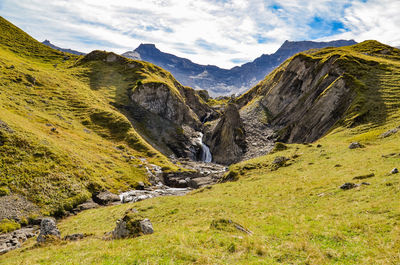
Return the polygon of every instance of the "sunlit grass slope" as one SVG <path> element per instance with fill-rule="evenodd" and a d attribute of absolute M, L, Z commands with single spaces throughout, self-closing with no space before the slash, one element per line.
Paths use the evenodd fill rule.
<path fill-rule="evenodd" d="M 146 170 L 140 158 L 146 158 L 147 162 L 161 166 L 166 170 L 177 169 L 165 157 L 144 141 L 117 107 L 129 101 L 128 93 L 140 78 L 143 82 L 157 78 L 157 71 L 164 75 L 166 72 L 152 65 L 131 60 L 111 62 L 100 61 L 95 58 L 91 60 L 54 50 L 38 42 L 2 18 L 0 18 L 0 187 L 7 193 L 21 194 L 42 208 L 43 213 L 60 214 L 87 199 L 92 191 L 104 188 L 117 192 L 126 190 L 136 186 L 139 181 L 147 181 Z M 172 82 L 167 78 L 159 77 L 159 81 Z M 126 71 L 128 64 L 133 66 Z M 151 73 L 146 74 L 150 67 Z"/>
<path fill-rule="evenodd" d="M 373 55 L 374 43 L 366 51 L 369 60 L 376 60 L 387 65 L 386 71 L 371 72 L 371 77 L 380 80 L 376 87 L 366 87 L 367 91 L 373 89 L 380 94 L 384 108 L 371 109 L 371 116 L 385 110 L 385 118 L 377 122 L 367 117 L 351 127 L 339 126 L 314 144 L 287 145 L 287 149 L 231 166 L 229 175 L 237 180 L 195 191 L 184 197 L 163 197 L 135 203 L 87 211 L 61 221 L 59 226 L 63 235 L 74 233 L 92 233 L 93 235 L 81 241 L 33 248 L 33 239 L 22 249 L 6 254 L 0 258 L 0 264 L 400 264 L 400 174 L 389 174 L 394 167 L 400 168 L 400 132 L 385 138 L 379 137 L 382 133 L 399 126 L 400 66 L 396 57 L 391 58 L 381 54 Z M 125 211 L 133 207 L 152 221 L 156 233 L 133 239 L 102 241 L 103 233 L 113 230 L 117 219 L 122 217 Z M 253 232 L 250 236 L 223 222 L 218 222 L 222 219 L 233 221 Z M 344 191 L 338 187 L 347 182 L 359 184 L 367 182 L 354 189 Z M 349 149 L 349 143 L 359 141 L 365 148 Z M 279 155 L 288 159 L 280 164 L 272 163 Z"/>

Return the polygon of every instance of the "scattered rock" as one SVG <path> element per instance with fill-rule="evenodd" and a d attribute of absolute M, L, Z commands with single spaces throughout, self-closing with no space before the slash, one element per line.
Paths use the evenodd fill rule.
<path fill-rule="evenodd" d="M 77 233 L 77 234 L 66 235 L 63 239 L 63 240 L 68 241 L 77 241 L 81 239 L 82 239 L 88 235 L 86 235 L 81 233 Z"/>
<path fill-rule="evenodd" d="M 37 241 L 38 243 L 42 243 L 56 239 L 60 239 L 60 233 L 56 225 L 56 223 L 54 219 L 50 218 L 44 218 L 41 223 L 39 237 L 38 235 Z"/>
<path fill-rule="evenodd" d="M 320 148 L 323 146 L 321 144 L 316 144 L 318 145 L 315 147 Z"/>
<path fill-rule="evenodd" d="M 26 241 L 27 239 L 35 236 L 35 234 L 36 228 L 32 227 L 28 228 L 23 228 L 10 233 L 0 235 L 0 255 L 8 252 L 14 249 L 21 247 L 22 243 Z"/>
<path fill-rule="evenodd" d="M 94 193 L 92 197 L 93 201 L 101 205 L 108 205 L 114 202 L 118 202 L 120 201 L 120 197 L 116 194 L 112 193 L 109 191 L 101 191 L 103 192 Z"/>
<path fill-rule="evenodd" d="M 139 214 L 132 212 L 127 214 L 121 219 L 117 221 L 116 228 L 112 232 L 112 238 L 114 239 L 131 238 L 136 237 L 147 234 L 152 234 L 154 231 L 152 224 L 149 219 L 141 217 Z"/>
<path fill-rule="evenodd" d="M 285 164 L 285 163 L 288 159 L 286 157 L 282 156 L 277 156 L 279 157 L 275 157 L 274 161 L 271 163 L 274 164 L 281 166 Z"/>
<path fill-rule="evenodd" d="M 272 170 L 277 170 L 277 169 L 286 165 L 286 163 L 289 159 L 283 156 L 278 156 L 277 158 L 276 156 L 272 163 Z"/>
<path fill-rule="evenodd" d="M 380 135 L 381 138 L 385 138 L 390 136 L 398 132 L 399 129 L 398 128 L 394 128 L 394 129 L 389 130 L 385 132 Z"/>
<path fill-rule="evenodd" d="M 372 185 L 370 183 L 366 182 L 362 182 L 361 185 Z"/>
<path fill-rule="evenodd" d="M 51 132 L 57 133 L 57 130 L 54 126 L 52 129 L 51 127 Z"/>
<path fill-rule="evenodd" d="M 357 142 L 352 142 L 349 146 L 348 148 L 351 149 L 361 148 L 364 146 L 359 143 Z"/>
<path fill-rule="evenodd" d="M 24 75 L 26 76 L 27 81 L 31 83 L 33 85 L 37 84 L 36 83 L 36 78 L 29 74 Z"/>
<path fill-rule="evenodd" d="M 353 180 L 359 180 L 373 177 L 376 175 L 373 173 L 369 173 L 371 174 L 362 175 L 354 177 Z"/>
<path fill-rule="evenodd" d="M 73 212 L 77 212 L 86 210 L 93 209 L 99 207 L 99 204 L 95 203 L 92 199 L 89 199 L 89 200 L 79 205 L 74 209 L 73 208 Z"/>
<path fill-rule="evenodd" d="M 14 130 L 11 128 L 10 128 L 8 124 L 0 120 L 0 130 L 3 130 L 9 133 L 14 133 Z"/>
<path fill-rule="evenodd" d="M 228 232 L 232 232 L 236 230 L 238 230 L 245 233 L 250 235 L 253 234 L 252 232 L 241 225 L 229 219 L 216 219 L 218 220 L 213 220 L 211 223 L 210 228 L 214 229 Z"/>
<path fill-rule="evenodd" d="M 391 174 L 395 174 L 399 173 L 399 170 L 397 168 L 393 168 L 391 171 Z"/>
<path fill-rule="evenodd" d="M 341 188 L 339 189 L 347 190 L 355 188 L 360 186 L 359 184 L 351 183 L 347 182 L 349 183 L 345 183 L 339 187 Z"/>

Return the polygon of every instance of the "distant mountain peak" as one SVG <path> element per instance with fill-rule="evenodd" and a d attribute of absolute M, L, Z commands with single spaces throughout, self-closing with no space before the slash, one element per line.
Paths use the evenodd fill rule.
<path fill-rule="evenodd" d="M 149 43 L 143 43 L 139 45 L 134 51 L 139 52 L 160 52 L 160 51 L 156 46 L 155 44 Z"/>
<path fill-rule="evenodd" d="M 52 48 L 56 50 L 59 50 L 60 51 L 69 53 L 77 55 L 84 55 L 86 54 L 75 50 L 69 49 L 61 48 L 53 44 L 47 39 L 42 42 L 42 44 L 43 44 Z"/>
<path fill-rule="evenodd" d="M 311 49 L 317 49 L 327 47 L 333 47 L 346 46 L 356 44 L 355 40 L 341 40 L 326 42 L 304 41 L 292 41 L 286 40 L 278 50 L 272 54 L 264 54 L 257 58 L 253 62 L 249 62 L 231 69 L 223 69 L 213 65 L 202 65 L 194 63 L 188 59 L 179 57 L 169 53 L 165 53 L 158 49 L 155 44 L 148 43 L 146 44 L 142 43 L 133 51 L 126 52 L 122 55 L 128 58 L 147 61 L 157 65 L 171 72 L 177 80 L 184 85 L 199 89 L 207 89 L 212 96 L 229 95 L 243 92 L 256 84 L 275 68 L 285 60 L 297 53 Z"/>

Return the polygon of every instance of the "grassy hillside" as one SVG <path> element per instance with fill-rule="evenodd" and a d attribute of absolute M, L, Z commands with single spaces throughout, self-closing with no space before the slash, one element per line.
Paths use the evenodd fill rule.
<path fill-rule="evenodd" d="M 129 60 L 110 62 L 80 57 L 56 51 L 38 42 L 2 18 L 0 18 L 0 106 L 0 182 L 1 196 L 17 194 L 25 197 L 41 208 L 42 213 L 60 215 L 66 210 L 87 199 L 92 191 L 105 188 L 115 192 L 126 190 L 136 186 L 139 181 L 147 181 L 146 170 L 141 159 L 146 159 L 146 163 L 163 166 L 165 170 L 177 170 L 176 166 L 172 164 L 160 153 L 144 141 L 117 107 L 125 104 L 129 100 L 128 93 L 140 79 L 144 82 L 158 78 L 159 81 L 172 82 L 166 72 L 152 65 Z M 105 52 L 104 56 L 111 55 Z"/>
<path fill-rule="evenodd" d="M 400 174 L 389 174 L 394 167 L 400 168 L 400 132 L 384 138 L 381 134 L 400 125 L 398 105 L 400 101 L 400 62 L 397 58 L 398 50 L 392 50 L 392 56 L 384 53 L 379 43 L 369 42 L 354 47 L 323 50 L 311 56 L 322 56 L 326 51 L 341 53 L 346 56 L 346 51 L 357 53 L 359 65 L 354 65 L 353 73 L 361 72 L 365 82 L 365 93 L 359 95 L 368 101 L 367 112 L 359 111 L 365 117 L 350 126 L 338 126 L 327 135 L 313 144 L 287 144 L 287 149 L 231 166 L 229 176 L 236 180 L 195 191 L 184 197 L 162 197 L 136 203 L 91 210 L 61 221 L 59 225 L 62 235 L 74 233 L 93 233 L 82 241 L 35 247 L 33 239 L 24 247 L 0 257 L 0 264 L 213 264 L 400 264 Z M 133 239 L 106 241 L 102 240 L 103 233 L 113 230 L 117 219 L 122 217 L 125 211 L 133 207 L 152 221 L 156 233 Z M 360 183 L 367 182 L 354 189 L 344 191 L 338 187 L 347 182 Z M 225 220 L 231 220 L 252 231 L 251 235 L 239 231 Z M 349 144 L 358 140 L 365 148 L 348 149 Z M 369 67 L 371 61 L 375 63 L 377 71 L 366 71 Z M 274 163 L 275 158 L 283 156 L 285 162 Z M 379 94 L 379 107 L 373 104 Z M 375 82 L 368 84 L 368 77 Z"/>

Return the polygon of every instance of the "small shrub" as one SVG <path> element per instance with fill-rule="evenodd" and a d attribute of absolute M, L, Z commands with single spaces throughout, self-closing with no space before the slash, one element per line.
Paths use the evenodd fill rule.
<path fill-rule="evenodd" d="M 7 187 L 0 187 L 0 197 L 4 196 L 9 195 L 10 191 Z"/>
<path fill-rule="evenodd" d="M 18 229 L 21 228 L 21 225 L 13 220 L 6 219 L 2 219 L 4 220 L 0 221 L 0 233 L 7 233 Z"/>
<path fill-rule="evenodd" d="M 236 245 L 232 242 L 228 247 L 228 251 L 231 253 L 237 252 L 236 251 Z"/>
<path fill-rule="evenodd" d="M 285 150 L 289 149 L 288 148 L 286 145 L 280 142 L 276 142 L 272 152 L 277 152 Z"/>

